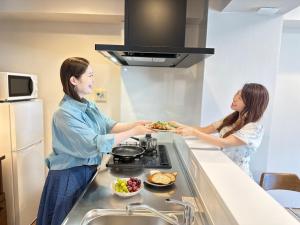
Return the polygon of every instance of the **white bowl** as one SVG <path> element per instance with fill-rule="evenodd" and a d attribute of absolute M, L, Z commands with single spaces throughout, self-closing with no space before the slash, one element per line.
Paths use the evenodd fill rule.
<path fill-rule="evenodd" d="M 129 193 L 121 192 L 117 192 L 115 189 L 115 185 L 117 182 L 117 180 L 116 180 L 111 183 L 111 187 L 113 194 L 115 194 L 119 196 L 124 198 L 129 197 L 135 196 L 136 195 L 141 192 L 141 191 L 144 187 L 143 183 L 141 180 L 141 185 L 139 189 L 137 191 L 133 192 L 127 192 Z M 120 179 L 128 181 L 131 178 L 122 178 Z"/>

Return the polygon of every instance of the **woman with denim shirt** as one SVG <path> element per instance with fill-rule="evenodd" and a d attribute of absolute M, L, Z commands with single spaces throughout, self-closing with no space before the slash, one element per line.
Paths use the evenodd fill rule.
<path fill-rule="evenodd" d="M 52 129 L 52 143 L 53 151 L 46 160 L 49 171 L 45 184 L 40 203 L 37 221 L 37 225 L 57 225 L 61 224 L 97 170 L 97 166 L 101 163 L 101 158 L 102 154 L 110 152 L 113 146 L 132 136 L 141 135 L 153 132 L 144 126 L 147 121 L 139 121 L 132 123 L 119 123 L 108 117 L 99 110 L 94 103 L 87 100 L 84 97 L 92 92 L 93 82 L 93 71 L 87 59 L 76 57 L 65 59 L 60 70 L 60 76 L 63 88 L 65 94 L 59 105 L 59 109 L 53 114 Z"/>

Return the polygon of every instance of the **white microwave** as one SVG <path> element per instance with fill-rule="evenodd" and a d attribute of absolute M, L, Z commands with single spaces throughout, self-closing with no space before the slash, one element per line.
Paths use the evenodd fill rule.
<path fill-rule="evenodd" d="M 0 72 L 0 101 L 13 101 L 30 99 L 37 98 L 38 96 L 37 77 L 36 75 L 7 72 Z"/>

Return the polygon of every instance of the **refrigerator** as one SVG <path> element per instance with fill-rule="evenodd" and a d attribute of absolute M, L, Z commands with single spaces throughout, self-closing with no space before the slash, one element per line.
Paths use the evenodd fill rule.
<path fill-rule="evenodd" d="M 0 153 L 4 154 L 6 158 L 2 161 L 3 173 L 3 188 L 5 193 L 8 225 L 29 225 L 33 223 L 36 218 L 40 199 L 45 179 L 44 148 L 43 121 L 43 102 L 39 99 L 27 101 L 0 103 Z"/>

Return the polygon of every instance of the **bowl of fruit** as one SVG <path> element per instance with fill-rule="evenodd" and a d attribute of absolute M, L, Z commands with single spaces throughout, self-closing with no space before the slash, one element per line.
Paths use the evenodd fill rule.
<path fill-rule="evenodd" d="M 111 186 L 112 188 L 112 192 L 117 195 L 121 197 L 131 197 L 138 194 L 143 188 L 143 184 L 140 179 L 132 177 L 128 178 L 118 178 L 114 181 L 113 181 Z"/>

